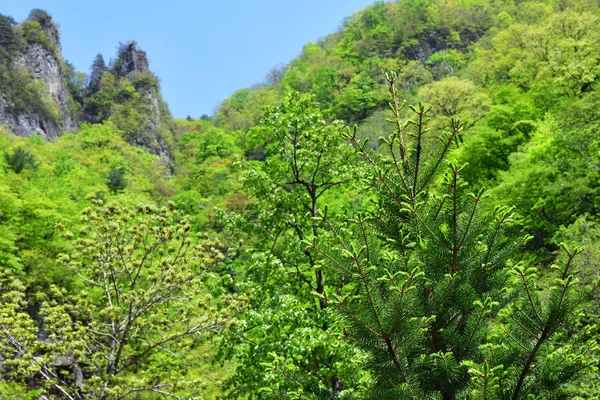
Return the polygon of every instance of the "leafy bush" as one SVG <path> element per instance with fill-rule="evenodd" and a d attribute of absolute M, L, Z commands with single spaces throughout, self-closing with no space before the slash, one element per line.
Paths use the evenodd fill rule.
<path fill-rule="evenodd" d="M 29 20 L 25 20 L 19 27 L 22 35 L 28 44 L 32 44 L 36 43 L 41 45 L 45 48 L 49 50 L 57 57 L 59 56 L 57 47 L 53 41 L 49 38 L 47 34 L 43 29 L 39 22 Z"/>

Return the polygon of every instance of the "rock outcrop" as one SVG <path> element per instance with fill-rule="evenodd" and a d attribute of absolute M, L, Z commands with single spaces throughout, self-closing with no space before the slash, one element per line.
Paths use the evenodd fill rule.
<path fill-rule="evenodd" d="M 146 52 L 143 51 L 137 48 L 137 43 L 133 41 L 125 44 L 120 47 L 117 60 L 113 68 L 116 74 L 119 76 L 125 77 L 132 73 L 136 73 L 149 72 L 149 64 L 147 58 Z"/>
<path fill-rule="evenodd" d="M 146 53 L 138 48 L 136 42 L 132 41 L 120 46 L 117 59 L 111 67 L 117 76 L 130 79 L 138 92 L 142 95 L 145 115 L 144 121 L 130 137 L 134 144 L 140 146 L 148 152 L 158 156 L 162 164 L 171 169 L 172 165 L 172 158 L 170 150 L 163 136 L 169 129 L 168 124 L 171 118 L 166 103 L 161 99 L 158 79 L 149 69 L 149 64 Z M 141 84 L 137 83 L 139 76 L 151 77 L 153 84 Z"/>
<path fill-rule="evenodd" d="M 23 44 L 16 55 L 9 60 L 4 60 L 5 74 L 1 78 L 19 81 L 28 80 L 26 84 L 30 96 L 26 98 L 23 88 L 17 87 L 11 89 L 17 93 L 11 93 L 7 90 L 3 90 L 0 97 L 0 124 L 8 126 L 14 133 L 21 136 L 40 135 L 48 140 L 60 135 L 64 131 L 72 131 L 77 125 L 72 112 L 68 85 L 64 76 L 64 63 L 60 54 L 60 44 L 58 32 L 55 24 L 47 13 L 40 10 L 33 10 L 26 22 L 28 31 L 37 30 L 38 38 L 23 37 Z"/>
<path fill-rule="evenodd" d="M 0 124 L 19 136 L 40 135 L 49 141 L 67 131 L 75 131 L 80 123 L 102 123 L 109 120 L 127 141 L 159 157 L 161 163 L 171 170 L 172 166 L 171 150 L 168 144 L 172 135 L 172 119 L 167 106 L 161 97 L 159 79 L 150 71 L 146 53 L 138 48 L 136 42 L 129 42 L 120 46 L 116 60 L 107 69 L 100 54 L 94 62 L 89 82 L 75 86 L 67 80 L 67 76 L 74 76 L 74 71 L 62 59 L 59 32 L 51 16 L 43 10 L 33 10 L 21 25 L 16 25 L 13 19 L 0 15 Z"/>

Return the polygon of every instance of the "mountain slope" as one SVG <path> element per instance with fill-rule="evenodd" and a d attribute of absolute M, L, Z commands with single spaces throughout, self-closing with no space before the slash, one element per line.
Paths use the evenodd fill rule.
<path fill-rule="evenodd" d="M 168 107 L 162 99 L 158 79 L 150 70 L 145 52 L 137 48 L 134 41 L 121 45 L 115 61 L 108 67 L 101 62 L 95 63 L 89 80 L 82 74 L 76 72 L 62 57 L 57 25 L 46 11 L 35 9 L 22 24 L 16 24 L 12 18 L 0 14 L 0 87 L 2 95 L 0 99 L 0 123 L 19 136 L 39 135 L 48 140 L 58 137 L 64 132 L 75 132 L 80 125 L 86 123 L 99 123 L 110 119 L 129 143 L 137 145 L 160 158 L 163 165 L 172 167 L 172 133 L 173 127 Z"/>

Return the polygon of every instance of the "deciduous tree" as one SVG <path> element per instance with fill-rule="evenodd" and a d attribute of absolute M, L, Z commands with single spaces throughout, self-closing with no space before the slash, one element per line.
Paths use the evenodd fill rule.
<path fill-rule="evenodd" d="M 53 298 L 47 298 L 42 307 L 40 328 L 27 314 L 24 287 L 17 279 L 0 278 L 3 290 L 0 318 L 0 342 L 7 376 L 14 380 L 25 379 L 36 384 L 49 395 L 69 399 L 123 399 L 145 392 L 174 397 L 182 393 L 187 396 L 196 396 L 201 382 L 186 378 L 186 362 L 180 353 L 196 345 L 203 335 L 220 330 L 232 320 L 240 303 L 221 288 L 213 270 L 224 259 L 219 243 L 204 239 L 197 241 L 190 234 L 191 226 L 188 219 L 171 205 L 162 209 L 148 204 L 132 209 L 113 204 L 103 206 L 101 201 L 92 198 L 93 206 L 84 211 L 82 219 L 85 224 L 74 241 L 74 252 L 62 256 L 62 260 L 78 277 L 81 291 L 77 296 L 55 288 Z M 74 237 L 72 233 L 64 229 L 65 237 Z M 219 296 L 218 301 L 211 294 Z"/>
<path fill-rule="evenodd" d="M 281 106 L 268 108 L 261 118 L 261 126 L 269 140 L 265 151 L 268 156 L 262 169 L 250 169 L 245 175 L 245 186 L 251 195 L 247 220 L 241 223 L 248 231 L 262 239 L 251 252 L 245 278 L 239 284 L 240 289 L 251 290 L 256 301 L 253 309 L 243 317 L 243 321 L 225 342 L 225 354 L 237 354 L 240 362 L 237 373 L 229 380 L 236 395 L 262 396 L 259 390 L 272 384 L 270 375 L 255 374 L 264 369 L 261 364 L 271 359 L 271 352 L 279 353 L 301 370 L 309 374 L 313 382 L 318 382 L 338 393 L 344 385 L 351 387 L 356 370 L 349 360 L 358 354 L 346 351 L 344 343 L 330 336 L 327 332 L 333 324 L 325 293 L 337 290 L 343 283 L 339 281 L 327 281 L 319 263 L 319 256 L 304 249 L 302 240 L 312 240 L 322 234 L 322 226 L 316 220 L 318 211 L 328 201 L 334 209 L 333 200 L 343 184 L 347 183 L 352 169 L 352 151 L 341 135 L 342 125 L 340 121 L 326 122 L 311 96 L 295 92 L 288 95 Z M 239 221 L 230 216 L 230 220 Z"/>

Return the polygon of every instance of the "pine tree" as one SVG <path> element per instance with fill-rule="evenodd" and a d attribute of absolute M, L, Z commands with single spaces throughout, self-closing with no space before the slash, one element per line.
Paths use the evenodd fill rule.
<path fill-rule="evenodd" d="M 4 160 L 6 164 L 5 171 L 7 168 L 19 175 L 24 169 L 37 169 L 38 165 L 35 156 L 27 150 L 23 148 L 17 148 L 11 153 L 4 152 Z"/>
<path fill-rule="evenodd" d="M 321 258 L 331 274 L 341 276 L 348 283 L 339 294 L 332 294 L 327 303 L 337 306 L 346 326 L 341 337 L 369 355 L 366 367 L 373 377 L 372 385 L 358 397 L 373 399 L 486 399 L 567 398 L 569 394 L 566 383 L 584 374 L 591 366 L 590 350 L 597 348 L 589 327 L 584 327 L 577 335 L 566 331 L 582 298 L 572 261 L 580 249 L 564 247 L 565 260 L 554 268 L 558 275 L 544 296 L 537 293 L 535 269 L 511 264 L 508 257 L 521 243 L 508 238 L 506 232 L 512 213 L 509 208 L 499 208 L 491 213 L 485 212 L 485 192 L 469 193 L 467 185 L 460 177 L 461 167 L 451 164 L 440 186 L 434 183 L 447 153 L 464 126 L 462 122 L 453 119 L 450 132 L 443 134 L 437 144 L 431 140 L 427 126 L 429 109 L 421 103 L 411 109 L 416 119 L 403 122 L 400 117 L 402 108 L 395 85 L 397 75 L 390 73 L 388 77 L 395 132 L 382 140 L 390 157 L 377 155 L 349 129 L 347 138 L 364 158 L 370 175 L 369 184 L 378 201 L 375 212 L 361 214 L 341 227 L 329 222 L 326 213 L 321 218 L 335 238 L 332 242 L 314 240 L 307 245 Z M 272 370 L 297 384 L 298 390 L 287 394 L 297 398 L 338 398 L 337 394 L 314 391 L 279 358 L 271 366 Z"/>
<path fill-rule="evenodd" d="M 120 167 L 118 168 L 112 168 L 109 172 L 106 182 L 106 184 L 111 192 L 114 194 L 118 193 L 124 190 L 127 186 L 127 182 L 125 178 L 125 171 L 126 173 L 125 167 Z"/>
<path fill-rule="evenodd" d="M 95 93 L 99 91 L 102 77 L 106 72 L 107 68 L 104 60 L 102 54 L 98 53 L 95 58 L 91 67 L 91 69 L 88 86 L 88 90 L 91 94 Z"/>
<path fill-rule="evenodd" d="M 13 28 L 16 24 L 12 17 L 0 14 L 0 61 L 6 57 L 10 57 L 18 51 L 19 47 L 19 43 L 18 38 Z"/>

